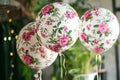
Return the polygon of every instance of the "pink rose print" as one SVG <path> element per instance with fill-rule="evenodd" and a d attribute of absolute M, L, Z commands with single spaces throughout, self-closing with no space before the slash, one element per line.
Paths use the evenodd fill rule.
<path fill-rule="evenodd" d="M 21 48 L 21 49 L 23 53 L 25 49 L 22 47 Z"/>
<path fill-rule="evenodd" d="M 114 20 L 114 16 L 112 15 L 110 15 L 110 19 L 111 21 Z"/>
<path fill-rule="evenodd" d="M 67 18 L 71 19 L 75 17 L 76 13 L 77 12 L 72 12 L 66 11 L 66 14 L 65 14 Z"/>
<path fill-rule="evenodd" d="M 52 51 L 59 52 L 59 50 L 60 44 L 58 43 L 52 46 L 50 44 L 49 47 Z"/>
<path fill-rule="evenodd" d="M 24 55 L 22 55 L 23 61 L 26 65 L 30 65 L 32 62 L 32 57 L 22 54 Z"/>
<path fill-rule="evenodd" d="M 95 10 L 95 15 L 98 16 L 99 15 L 98 8 L 93 9 Z"/>
<path fill-rule="evenodd" d="M 100 53 L 104 50 L 103 49 L 97 46 L 95 46 L 94 51 L 95 52 L 99 54 Z"/>
<path fill-rule="evenodd" d="M 68 46 L 69 41 L 70 43 L 70 38 L 68 37 L 64 34 L 63 34 L 60 39 L 59 44 L 60 42 L 60 46 L 65 47 L 67 44 Z"/>
<path fill-rule="evenodd" d="M 34 47 L 30 47 L 30 51 L 33 51 L 31 52 L 35 51 L 35 48 Z"/>
<path fill-rule="evenodd" d="M 85 14 L 81 17 L 84 19 L 88 18 L 91 14 L 91 13 L 92 12 L 89 11 L 85 12 Z"/>
<path fill-rule="evenodd" d="M 87 40 L 87 36 L 86 35 L 82 33 L 80 36 L 82 40 L 83 39 L 85 43 Z"/>
<path fill-rule="evenodd" d="M 36 29 L 38 29 L 40 25 L 40 22 L 36 22 Z"/>
<path fill-rule="evenodd" d="M 101 22 L 99 26 L 98 31 L 103 34 L 107 32 L 108 32 L 108 26 L 103 22 Z"/>
<path fill-rule="evenodd" d="M 91 29 L 91 25 L 88 25 L 86 26 L 89 31 Z"/>
<path fill-rule="evenodd" d="M 29 34 L 24 32 L 22 35 L 22 39 L 26 40 L 24 41 L 29 41 L 31 37 Z"/>
<path fill-rule="evenodd" d="M 37 29 L 33 29 L 31 30 L 26 34 L 31 35 L 32 35 L 36 33 L 37 31 Z"/>
<path fill-rule="evenodd" d="M 43 59 L 44 57 L 45 59 L 46 53 L 40 53 L 40 55 Z"/>
<path fill-rule="evenodd" d="M 67 31 L 68 30 L 67 26 L 64 26 L 64 31 Z"/>
<path fill-rule="evenodd" d="M 44 39 L 46 36 L 47 35 L 43 32 L 41 32 L 41 35 Z"/>
<path fill-rule="evenodd" d="M 55 3 L 61 4 L 64 2 L 57 2 Z"/>
<path fill-rule="evenodd" d="M 44 47 L 41 46 L 39 49 L 40 52 L 43 53 L 44 53 Z"/>
<path fill-rule="evenodd" d="M 46 5 L 42 10 L 41 14 L 42 12 L 42 15 L 45 15 L 53 9 L 54 8 L 50 5 Z"/>
<path fill-rule="evenodd" d="M 98 44 L 99 41 L 95 39 L 94 42 L 96 44 Z"/>
<path fill-rule="evenodd" d="M 34 34 L 37 33 L 37 29 L 34 29 L 32 30 Z"/>
<path fill-rule="evenodd" d="M 109 44 L 110 42 L 110 40 L 106 40 L 106 44 Z"/>

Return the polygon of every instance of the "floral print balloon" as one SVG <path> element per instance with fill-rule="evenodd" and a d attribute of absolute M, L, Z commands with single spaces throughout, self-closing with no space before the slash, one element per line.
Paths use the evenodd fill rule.
<path fill-rule="evenodd" d="M 115 15 L 110 11 L 106 9 L 102 8 L 95 8 L 90 10 L 89 10 L 85 12 L 81 18 L 82 19 L 82 23 L 79 34 L 79 37 L 85 47 L 89 50 L 95 53 L 101 54 L 102 53 L 106 51 L 111 48 L 117 39 L 119 34 L 119 24 L 117 19 Z"/>
<path fill-rule="evenodd" d="M 48 48 L 56 52 L 61 52 L 66 50 L 72 46 L 76 41 L 78 38 L 78 31 L 80 24 L 80 20 L 77 13 L 76 12 L 71 6 L 65 3 L 59 2 L 54 2 L 56 3 L 49 4 L 43 7 L 41 11 L 39 12 L 37 17 L 36 19 L 36 23 L 38 31 L 39 32 L 37 32 L 41 39 L 42 44 L 46 46 Z"/>
<path fill-rule="evenodd" d="M 17 51 L 20 58 L 23 62 L 25 64 L 32 68 L 38 69 L 42 69 L 45 68 L 50 65 L 54 62 L 58 55 L 59 54 L 48 49 L 42 45 L 41 44 L 40 39 L 37 34 L 37 30 L 35 28 L 36 24 L 35 26 L 35 22 L 32 22 L 28 24 L 20 31 L 18 41 L 17 39 L 16 45 Z"/>

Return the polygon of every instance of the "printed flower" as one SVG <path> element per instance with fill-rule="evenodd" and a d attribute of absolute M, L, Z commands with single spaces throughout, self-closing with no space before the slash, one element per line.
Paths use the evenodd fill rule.
<path fill-rule="evenodd" d="M 50 44 L 49 47 L 52 51 L 59 52 L 59 50 L 60 44 L 58 43 L 52 46 Z"/>
<path fill-rule="evenodd" d="M 46 36 L 44 32 L 41 32 L 41 35 L 44 39 Z"/>
<path fill-rule="evenodd" d="M 32 57 L 22 54 L 24 55 L 22 55 L 23 61 L 26 65 L 30 65 L 32 62 Z"/>
<path fill-rule="evenodd" d="M 34 34 L 37 33 L 37 29 L 32 29 L 32 31 Z"/>
<path fill-rule="evenodd" d="M 98 8 L 94 8 L 95 14 L 97 17 L 99 15 Z"/>
<path fill-rule="evenodd" d="M 112 15 L 110 15 L 110 19 L 111 21 L 114 20 L 114 16 Z"/>
<path fill-rule="evenodd" d="M 35 48 L 34 47 L 30 47 L 30 51 L 33 51 L 31 52 L 35 51 Z"/>
<path fill-rule="evenodd" d="M 83 41 L 86 42 L 87 40 L 87 36 L 86 35 L 82 33 L 80 36 Z"/>
<path fill-rule="evenodd" d="M 66 14 L 65 14 L 67 18 L 71 19 L 75 17 L 76 13 L 77 12 L 72 12 L 66 11 Z"/>
<path fill-rule="evenodd" d="M 98 31 L 103 34 L 107 32 L 108 32 L 108 26 L 103 22 L 101 22 L 99 26 Z"/>
<path fill-rule="evenodd" d="M 41 46 L 39 49 L 40 52 L 43 53 L 44 53 L 44 47 Z"/>
<path fill-rule="evenodd" d="M 64 34 L 63 34 L 60 39 L 59 44 L 60 42 L 60 46 L 65 47 L 67 44 L 68 46 L 69 41 L 70 43 L 70 38 L 68 37 Z"/>
<path fill-rule="evenodd" d="M 36 29 L 38 29 L 40 25 L 40 22 L 36 22 Z"/>
<path fill-rule="evenodd" d="M 64 26 L 64 31 L 67 31 L 68 30 L 67 26 Z"/>
<path fill-rule="evenodd" d="M 99 54 L 100 53 L 104 50 L 98 46 L 95 46 L 94 51 L 95 52 Z"/>
<path fill-rule="evenodd" d="M 29 41 L 31 37 L 29 34 L 24 32 L 22 35 L 22 39 L 26 40 L 24 41 Z"/>
<path fill-rule="evenodd" d="M 42 10 L 41 14 L 42 12 L 42 15 L 45 15 L 53 9 L 54 8 L 50 5 L 46 5 Z"/>
<path fill-rule="evenodd" d="M 21 48 L 21 49 L 23 53 L 25 49 L 22 47 Z"/>
<path fill-rule="evenodd" d="M 89 31 L 91 29 L 91 25 L 88 25 L 86 26 Z"/>
<path fill-rule="evenodd" d="M 37 31 L 38 30 L 35 29 L 31 30 L 26 34 L 31 35 L 32 35 L 36 33 Z"/>
<path fill-rule="evenodd" d="M 45 59 L 46 53 L 40 53 L 40 55 L 43 59 L 44 57 Z"/>
<path fill-rule="evenodd" d="M 110 40 L 106 40 L 106 44 L 109 44 L 110 42 Z"/>
<path fill-rule="evenodd" d="M 85 12 L 85 14 L 81 17 L 84 19 L 88 18 L 91 14 L 91 13 L 92 12 L 89 11 Z"/>
<path fill-rule="evenodd" d="M 95 39 L 94 42 L 96 44 L 98 44 L 99 41 Z"/>
<path fill-rule="evenodd" d="M 63 2 L 56 2 L 59 4 L 63 4 Z"/>

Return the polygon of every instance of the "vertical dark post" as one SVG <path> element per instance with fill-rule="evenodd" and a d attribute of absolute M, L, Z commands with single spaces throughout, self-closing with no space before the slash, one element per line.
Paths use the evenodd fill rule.
<path fill-rule="evenodd" d="M 119 75 L 119 51 L 118 53 L 119 49 L 118 51 L 118 46 L 115 46 L 115 53 L 116 65 L 116 76 L 117 80 L 120 80 Z M 112 0 L 113 10 L 113 12 L 116 16 L 116 0 Z"/>

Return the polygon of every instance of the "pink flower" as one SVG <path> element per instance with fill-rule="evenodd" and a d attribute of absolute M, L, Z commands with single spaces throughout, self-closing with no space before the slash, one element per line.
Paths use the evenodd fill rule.
<path fill-rule="evenodd" d="M 35 48 L 34 47 L 30 47 L 30 51 L 35 51 Z"/>
<path fill-rule="evenodd" d="M 66 34 L 63 34 L 60 39 L 59 41 L 60 45 L 60 46 L 65 47 L 67 44 L 68 46 L 69 41 L 70 43 L 70 38 L 65 35 Z"/>
<path fill-rule="evenodd" d="M 60 44 L 58 43 L 52 46 L 50 44 L 49 47 L 52 51 L 59 52 L 59 50 Z"/>
<path fill-rule="evenodd" d="M 88 25 L 86 26 L 89 31 L 91 29 L 91 25 Z"/>
<path fill-rule="evenodd" d="M 46 5 L 42 10 L 41 14 L 42 12 L 42 15 L 46 15 L 49 11 L 53 9 L 54 8 L 50 5 Z"/>
<path fill-rule="evenodd" d="M 98 8 L 94 8 L 95 12 L 95 15 L 98 16 L 99 15 Z"/>
<path fill-rule="evenodd" d="M 55 3 L 61 4 L 64 2 L 57 2 Z"/>
<path fill-rule="evenodd" d="M 41 32 L 41 35 L 44 39 L 46 36 L 44 32 Z"/>
<path fill-rule="evenodd" d="M 106 40 L 106 43 L 109 44 L 110 42 L 110 40 Z"/>
<path fill-rule="evenodd" d="M 71 19 L 75 17 L 76 16 L 76 12 L 72 12 L 66 11 L 66 14 L 65 14 L 67 18 Z"/>
<path fill-rule="evenodd" d="M 44 53 L 44 47 L 41 46 L 39 49 L 40 52 L 43 53 Z"/>
<path fill-rule="evenodd" d="M 21 49 L 23 53 L 25 49 L 22 47 L 21 48 Z"/>
<path fill-rule="evenodd" d="M 96 44 L 98 44 L 99 41 L 95 39 L 94 42 Z"/>
<path fill-rule="evenodd" d="M 80 36 L 82 40 L 84 40 L 85 43 L 87 40 L 87 36 L 86 35 L 82 33 Z"/>
<path fill-rule="evenodd" d="M 24 41 L 29 41 L 31 37 L 29 34 L 24 32 L 22 35 L 22 39 L 26 40 Z"/>
<path fill-rule="evenodd" d="M 112 15 L 110 15 L 110 20 L 114 20 L 114 16 Z"/>
<path fill-rule="evenodd" d="M 92 12 L 89 11 L 85 12 L 85 14 L 81 17 L 84 19 L 88 18 L 91 14 L 91 13 Z"/>
<path fill-rule="evenodd" d="M 40 24 L 40 22 L 36 22 L 36 27 L 38 28 Z"/>
<path fill-rule="evenodd" d="M 94 51 L 94 52 L 99 53 L 100 53 L 104 50 L 103 49 L 97 46 L 95 46 Z"/>
<path fill-rule="evenodd" d="M 108 32 L 108 26 L 103 22 L 101 22 L 99 26 L 98 31 L 103 34 L 107 32 Z"/>
<path fill-rule="evenodd" d="M 67 31 L 68 30 L 67 26 L 64 26 L 64 31 Z"/>
<path fill-rule="evenodd" d="M 45 59 L 46 53 L 40 53 L 40 55 L 43 59 L 44 57 Z"/>
<path fill-rule="evenodd" d="M 33 29 L 32 31 L 33 33 L 37 33 L 37 29 Z"/>
<path fill-rule="evenodd" d="M 23 61 L 26 65 L 30 65 L 32 62 L 32 57 L 22 54 L 24 55 L 22 55 Z"/>

